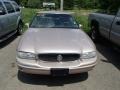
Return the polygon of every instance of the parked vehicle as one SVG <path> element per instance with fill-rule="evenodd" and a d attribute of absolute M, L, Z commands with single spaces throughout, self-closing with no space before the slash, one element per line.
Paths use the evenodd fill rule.
<path fill-rule="evenodd" d="M 17 32 L 19 34 L 21 34 L 23 25 L 21 15 L 21 11 L 19 7 L 16 2 L 9 0 L 0 0 L 0 42 L 1 42 L 7 39 L 11 36 Z"/>
<path fill-rule="evenodd" d="M 32 21 L 29 28 L 28 29 L 23 35 L 20 41 L 19 45 L 17 49 L 17 64 L 19 68 L 20 71 L 27 73 L 38 74 L 58 76 L 62 76 L 70 74 L 75 74 L 85 72 L 87 72 L 93 68 L 96 64 L 97 57 L 95 45 L 85 32 L 80 29 L 79 26 L 74 19 L 71 14 L 71 13 L 56 11 L 52 11 L 48 12 L 41 12 L 36 15 Z"/>
<path fill-rule="evenodd" d="M 93 13 L 89 15 L 89 20 L 92 32 L 91 34 L 91 38 L 95 41 L 97 41 L 100 37 L 101 36 L 102 36 L 115 44 L 119 46 L 120 46 L 120 9 L 117 13 L 117 11 L 111 11 L 108 13 Z"/>

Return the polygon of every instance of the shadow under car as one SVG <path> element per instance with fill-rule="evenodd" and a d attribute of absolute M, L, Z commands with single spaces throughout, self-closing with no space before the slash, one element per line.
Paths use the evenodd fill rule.
<path fill-rule="evenodd" d="M 65 84 L 69 84 L 79 82 L 85 81 L 88 77 L 88 73 L 83 73 L 74 75 L 70 75 L 62 77 L 59 77 L 55 76 L 57 77 L 42 75 L 36 75 L 28 74 L 18 71 L 18 78 L 21 82 L 34 85 L 40 85 L 55 86 L 64 86 Z"/>

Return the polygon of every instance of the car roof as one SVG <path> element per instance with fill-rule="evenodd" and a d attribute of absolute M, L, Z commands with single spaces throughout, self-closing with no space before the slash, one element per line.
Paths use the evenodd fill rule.
<path fill-rule="evenodd" d="M 62 14 L 73 15 L 75 13 L 73 12 L 60 11 L 39 11 L 41 12 L 37 12 L 37 14 Z"/>

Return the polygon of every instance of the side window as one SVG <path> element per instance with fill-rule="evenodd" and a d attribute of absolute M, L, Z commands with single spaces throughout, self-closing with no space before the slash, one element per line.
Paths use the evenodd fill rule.
<path fill-rule="evenodd" d="M 13 2 L 12 3 L 16 11 L 19 12 L 20 10 L 20 9 L 17 3 Z"/>
<path fill-rule="evenodd" d="M 8 13 L 12 13 L 16 11 L 14 9 L 10 2 L 4 2 L 5 5 L 7 9 Z"/>
<path fill-rule="evenodd" d="M 2 13 L 6 14 L 5 8 L 3 6 L 1 2 L 0 3 L 0 12 L 1 10 L 0 14 L 4 14 Z"/>
<path fill-rule="evenodd" d="M 0 9 L 3 9 L 3 6 L 1 2 L 0 3 Z"/>

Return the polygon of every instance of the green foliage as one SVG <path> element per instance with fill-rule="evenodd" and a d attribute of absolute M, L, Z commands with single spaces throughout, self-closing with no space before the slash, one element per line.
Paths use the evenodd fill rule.
<path fill-rule="evenodd" d="M 26 6 L 28 2 L 28 0 L 21 0 L 20 4 L 23 6 Z"/>
<path fill-rule="evenodd" d="M 33 8 L 42 8 L 42 4 L 43 0 L 28 0 L 28 2 L 27 6 Z"/>
<path fill-rule="evenodd" d="M 97 8 L 98 7 L 97 2 L 99 0 L 64 0 L 64 9 L 73 9 L 74 7 L 79 8 Z M 56 8 L 59 9 L 60 5 L 60 0 L 15 0 L 17 3 L 27 7 L 36 8 L 42 8 L 42 3 L 45 2 L 55 2 L 56 4 Z"/>
<path fill-rule="evenodd" d="M 68 10 L 73 9 L 74 5 L 74 0 L 64 0 L 64 9 Z"/>
<path fill-rule="evenodd" d="M 27 8 L 23 8 L 22 11 L 22 16 L 24 24 L 26 23 L 30 23 L 30 22 L 33 18 L 33 17 L 36 13 L 38 10 L 36 9 Z M 27 28 L 27 26 L 24 26 L 24 32 Z"/>
<path fill-rule="evenodd" d="M 110 10 L 114 10 L 119 8 L 120 6 L 120 0 L 64 0 L 64 9 L 68 9 L 66 10 L 71 9 L 78 8 L 79 9 L 83 8 L 88 9 L 92 9 L 90 8 L 94 9 L 97 8 Z M 36 8 L 42 8 L 42 3 L 45 2 L 55 2 L 56 4 L 56 8 L 59 9 L 60 5 L 60 0 L 15 0 L 17 3 L 27 7 Z"/>
<path fill-rule="evenodd" d="M 73 10 L 74 13 L 75 11 L 75 16 L 74 14 L 76 21 L 80 24 L 82 24 L 82 28 L 85 32 L 89 33 L 90 32 L 90 28 L 88 24 L 89 24 L 88 21 L 88 16 L 89 14 L 97 11 L 96 9 L 89 10 L 85 10 L 83 9 L 81 10 Z"/>
<path fill-rule="evenodd" d="M 88 23 L 88 17 L 83 15 L 79 16 L 75 16 L 77 22 L 81 24 L 82 24 L 83 27 L 82 27 L 85 32 L 89 32 L 90 28 L 89 30 Z"/>
<path fill-rule="evenodd" d="M 81 8 L 98 8 L 98 0 L 74 0 L 74 3 L 76 7 Z"/>
<path fill-rule="evenodd" d="M 71 10 L 69 11 L 75 12 L 75 18 L 78 23 L 83 25 L 83 27 L 82 27 L 85 32 L 89 32 L 90 30 L 88 26 L 88 14 L 92 12 L 94 12 L 94 10 Z M 36 13 L 36 12 L 40 10 L 38 9 L 24 8 L 22 10 L 23 21 L 24 20 L 23 22 L 26 23 L 30 23 L 32 19 Z M 24 29 L 25 31 L 27 28 L 27 26 L 25 26 Z"/>
<path fill-rule="evenodd" d="M 36 9 L 27 8 L 23 8 L 22 11 L 23 22 L 26 23 L 27 23 L 31 21 L 33 16 L 35 15 L 38 10 Z"/>
<path fill-rule="evenodd" d="M 100 6 L 101 9 L 105 9 L 109 11 L 112 10 L 118 10 L 116 9 L 120 8 L 120 0 L 99 0 Z"/>

